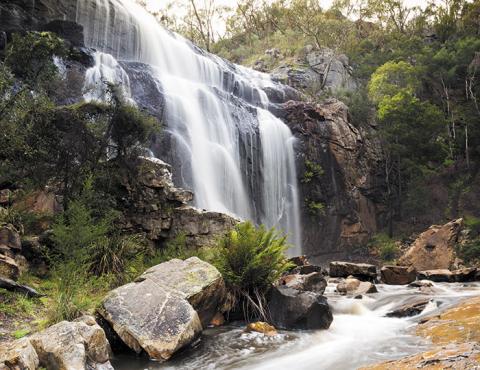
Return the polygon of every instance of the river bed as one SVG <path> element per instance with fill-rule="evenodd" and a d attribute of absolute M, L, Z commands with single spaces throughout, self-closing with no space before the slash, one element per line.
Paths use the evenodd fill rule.
<path fill-rule="evenodd" d="M 269 337 L 258 333 L 244 333 L 244 325 L 229 325 L 205 330 L 201 338 L 194 347 L 184 351 L 168 362 L 160 363 L 129 355 L 118 355 L 113 362 L 115 369 L 125 370 L 188 369 L 244 369 L 267 370 L 291 369 L 300 370 L 350 370 L 365 365 L 403 357 L 426 350 L 429 346 L 428 340 L 416 336 L 414 328 L 421 318 L 443 311 L 467 297 L 480 295 L 480 283 L 475 283 L 436 283 L 428 294 L 420 293 L 418 288 L 377 284 L 378 293 L 370 294 L 362 299 L 347 298 L 334 292 L 336 286 L 330 283 L 325 293 L 329 300 L 334 316 L 333 322 L 329 330 L 313 331 L 280 331 L 278 336 Z M 413 317 L 405 318 L 395 318 L 385 317 L 386 313 L 415 300 L 420 297 L 427 297 L 431 299 L 422 313 Z"/>

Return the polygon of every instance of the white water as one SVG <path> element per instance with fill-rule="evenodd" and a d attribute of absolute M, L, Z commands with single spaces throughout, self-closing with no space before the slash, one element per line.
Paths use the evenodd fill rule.
<path fill-rule="evenodd" d="M 153 78 L 159 81 L 166 99 L 166 120 L 169 130 L 177 140 L 177 145 L 182 148 L 182 161 L 190 167 L 191 184 L 181 184 L 192 187 L 197 207 L 224 212 L 280 228 L 290 234 L 290 240 L 296 247 L 290 254 L 300 254 L 301 235 L 293 143 L 294 139 L 288 127 L 266 110 L 269 104 L 267 95 L 261 88 L 275 86 L 267 75 L 238 66 L 230 65 L 220 58 L 202 51 L 181 37 L 169 32 L 159 25 L 155 19 L 133 0 L 77 0 L 77 21 L 85 27 L 85 37 L 87 45 L 112 54 L 119 60 L 139 61 L 152 66 Z M 103 53 L 98 53 L 95 67 L 87 77 L 88 88 L 99 84 L 102 78 L 111 82 L 127 83 L 124 71 Z M 102 97 L 103 89 L 87 94 L 86 99 L 97 99 Z M 254 168 L 261 168 L 261 179 L 254 178 Z M 257 203 L 253 196 L 257 193 L 263 194 Z M 260 148 L 253 148 L 259 135 Z M 251 155 L 249 161 L 242 157 L 242 153 Z"/>
<path fill-rule="evenodd" d="M 128 357 L 121 358 L 113 364 L 120 370 L 189 369 L 193 370 L 216 369 L 271 370 L 353 370 L 366 365 L 404 357 L 413 354 L 427 351 L 431 344 L 426 339 L 415 336 L 415 327 L 422 317 L 438 313 L 457 303 L 465 297 L 480 295 L 480 283 L 456 284 L 441 283 L 435 284 L 430 294 L 421 294 L 418 289 L 401 286 L 376 285 L 380 292 L 368 295 L 361 300 L 346 297 L 333 293 L 334 285 L 329 285 L 326 293 L 334 315 L 333 322 L 329 330 L 281 332 L 278 336 L 266 337 L 261 334 L 247 333 L 240 327 L 232 327 L 205 332 L 199 347 L 191 349 L 163 364 L 158 364 Z M 385 317 L 386 313 L 420 298 L 431 298 L 430 302 L 421 314 L 407 318 L 397 318 Z"/>

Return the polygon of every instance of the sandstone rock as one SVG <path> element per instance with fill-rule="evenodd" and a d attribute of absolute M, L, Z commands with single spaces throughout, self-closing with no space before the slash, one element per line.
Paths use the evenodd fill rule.
<path fill-rule="evenodd" d="M 430 280 L 436 282 L 452 282 L 453 280 L 453 275 L 451 271 L 446 269 L 436 269 L 438 270 L 434 270 L 420 271 L 418 273 L 418 279 L 421 280 Z"/>
<path fill-rule="evenodd" d="M 452 271 L 452 277 L 453 281 L 458 282 L 468 282 L 475 281 L 475 277 L 478 269 L 474 267 L 470 268 L 464 268 Z"/>
<path fill-rule="evenodd" d="M 410 283 L 416 280 L 416 271 L 413 267 L 399 266 L 388 265 L 382 267 L 380 273 L 381 271 L 381 279 L 385 284 L 396 285 L 405 285 Z"/>
<path fill-rule="evenodd" d="M 430 299 L 419 298 L 410 303 L 408 303 L 394 310 L 387 313 L 386 316 L 389 317 L 407 317 L 414 316 L 420 314 L 424 310 L 426 306 L 430 301 Z"/>
<path fill-rule="evenodd" d="M 309 262 L 307 256 L 303 255 L 299 255 L 301 256 L 297 256 L 289 258 L 288 261 L 294 264 L 298 267 L 299 266 L 309 265 Z"/>
<path fill-rule="evenodd" d="M 224 301 L 225 289 L 223 279 L 218 271 L 212 266 L 195 257 L 183 261 L 175 259 L 150 268 L 134 282 L 115 289 L 105 299 L 99 312 L 108 322 L 125 344 L 139 354 L 143 349 L 152 359 L 165 360 L 171 357 L 173 353 L 192 342 L 202 332 L 202 323 L 205 328 Z"/>
<path fill-rule="evenodd" d="M 309 291 L 321 294 L 323 294 L 327 285 L 326 281 L 322 274 L 318 272 L 311 272 L 313 273 L 303 275 L 299 274 L 293 274 L 282 277 L 279 281 L 279 284 L 291 288 L 301 291 Z"/>
<path fill-rule="evenodd" d="M 271 322 L 275 327 L 289 330 L 292 329 L 327 329 L 330 325 L 333 319 L 332 313 L 325 297 L 316 293 L 310 292 L 301 292 L 297 290 L 283 286 L 277 286 L 272 289 L 268 301 L 268 306 Z"/>
<path fill-rule="evenodd" d="M 14 259 L 11 258 L 4 255 L 0 255 L 0 277 L 4 277 L 10 279 L 15 280 L 18 278 L 19 274 L 19 268 Z"/>
<path fill-rule="evenodd" d="M 346 281 L 341 282 L 337 285 L 336 290 L 341 294 L 346 294 L 355 296 L 372 293 L 376 293 L 377 291 L 375 285 L 370 282 L 363 282 L 355 278 L 348 278 L 344 280 Z"/>
<path fill-rule="evenodd" d="M 294 268 L 294 269 L 290 271 L 291 274 L 295 274 L 306 275 L 316 272 L 320 273 L 322 272 L 322 268 L 320 266 L 312 265 L 309 264 L 309 265 L 298 266 Z"/>
<path fill-rule="evenodd" d="M 399 264 L 408 266 L 412 266 L 418 271 L 440 269 L 449 269 L 453 264 L 455 260 L 455 254 L 454 247 L 460 232 L 463 226 L 463 219 L 458 219 L 441 226 L 432 226 L 418 237 L 407 251 L 404 256 L 399 259 Z"/>
<path fill-rule="evenodd" d="M 410 356 L 397 360 L 389 361 L 379 364 L 360 368 L 360 370 L 378 370 L 403 369 L 407 370 L 412 369 L 439 370 L 471 370 L 478 369 L 478 358 L 480 358 L 480 345 L 477 343 L 464 343 L 462 344 L 453 344 L 441 346 L 420 354 Z"/>
<path fill-rule="evenodd" d="M 263 322 L 255 322 L 253 323 L 249 323 L 246 328 L 246 332 L 258 332 L 264 334 L 268 336 L 273 336 L 278 334 L 274 326 L 267 324 L 269 323 Z"/>
<path fill-rule="evenodd" d="M 15 251 L 20 251 L 21 249 L 21 241 L 19 233 L 14 229 L 13 225 L 7 224 L 2 224 L 4 225 L 0 225 L 0 244 L 4 245 L 10 248 Z"/>
<path fill-rule="evenodd" d="M 14 291 L 25 295 L 28 297 L 42 297 L 43 295 L 39 293 L 34 289 L 28 286 L 19 284 L 12 280 L 4 277 L 0 276 L 0 288 L 2 288 L 10 291 Z"/>
<path fill-rule="evenodd" d="M 0 369 L 11 370 L 9 369 L 30 370 L 36 370 L 39 366 L 39 359 L 35 351 L 28 338 L 23 338 L 9 344 L 0 346 Z"/>
<path fill-rule="evenodd" d="M 85 317 L 75 322 L 71 322 L 63 321 L 31 336 L 29 339 L 37 354 L 40 362 L 40 365 L 49 369 L 70 370 L 84 370 L 101 366 L 105 369 L 113 369 L 109 362 L 111 355 L 110 345 L 107 340 L 104 332 L 96 323 L 92 317 Z"/>
<path fill-rule="evenodd" d="M 342 262 L 336 261 L 330 263 L 329 274 L 332 277 L 344 277 L 353 276 L 361 280 L 372 280 L 376 279 L 377 275 L 377 271 L 376 266 L 368 264 L 362 263 L 358 263 Z"/>

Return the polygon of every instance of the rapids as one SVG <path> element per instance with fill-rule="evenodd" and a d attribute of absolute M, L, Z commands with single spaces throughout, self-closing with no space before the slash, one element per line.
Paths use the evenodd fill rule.
<path fill-rule="evenodd" d="M 334 293 L 334 285 L 328 285 L 326 293 L 335 316 L 330 329 L 323 331 L 300 331 L 280 332 L 278 336 L 270 337 L 255 333 L 245 333 L 241 325 L 234 325 L 206 330 L 197 345 L 179 354 L 167 363 L 154 363 L 144 359 L 126 355 L 119 356 L 112 362 L 116 369 L 124 370 L 185 369 L 200 370 L 204 369 L 307 370 L 352 370 L 364 365 L 399 358 L 426 350 L 429 346 L 428 341 L 414 335 L 414 327 L 422 317 L 440 312 L 453 305 L 466 297 L 480 295 L 480 283 L 458 284 L 436 283 L 431 294 L 425 295 L 418 293 L 418 289 L 400 286 L 377 285 L 379 292 L 368 296 L 361 300 L 340 296 Z M 388 318 L 384 314 L 420 296 L 429 297 L 431 301 L 420 315 L 407 318 Z"/>
<path fill-rule="evenodd" d="M 277 97 L 285 94 L 284 87 L 272 81 L 268 75 L 235 65 L 202 50 L 183 38 L 163 28 L 154 17 L 133 0 L 77 0 L 76 21 L 84 26 L 85 40 L 86 45 L 96 49 L 95 64 L 87 73 L 85 84 L 85 100 L 100 99 L 105 97 L 104 81 L 120 84 L 126 97 L 142 106 L 135 95 L 130 96 L 128 75 L 122 67 L 122 63 L 142 62 L 164 98 L 165 109 L 162 115 L 166 133 L 173 138 L 175 158 L 174 171 L 181 172 L 181 183 L 177 185 L 194 190 L 196 207 L 230 214 L 281 229 L 289 234 L 290 240 L 295 247 L 290 250 L 291 255 L 301 255 L 301 234 L 294 147 L 295 140 L 289 128 L 267 110 L 274 104 L 269 101 L 266 91 L 274 91 Z"/>

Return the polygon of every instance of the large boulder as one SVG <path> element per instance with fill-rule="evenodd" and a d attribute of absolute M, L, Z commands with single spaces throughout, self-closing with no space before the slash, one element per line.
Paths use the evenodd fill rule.
<path fill-rule="evenodd" d="M 23 338 L 8 344 L 0 346 L 0 369 L 5 370 L 17 369 L 26 370 L 36 370 L 39 366 L 39 359 L 35 350 L 27 338 Z"/>
<path fill-rule="evenodd" d="M 452 271 L 452 277 L 453 281 L 458 282 L 469 282 L 474 281 L 476 280 L 476 276 L 478 272 L 478 269 L 474 267 L 470 267 L 472 268 L 465 268 Z"/>
<path fill-rule="evenodd" d="M 92 316 L 85 316 L 73 322 L 63 321 L 29 337 L 28 340 L 34 349 L 39 361 L 40 366 L 48 369 L 69 370 L 76 370 L 99 369 L 106 370 L 113 369 L 110 364 L 111 350 L 103 329 L 99 327 Z"/>
<path fill-rule="evenodd" d="M 276 286 L 271 290 L 268 302 L 268 308 L 271 323 L 276 327 L 289 330 L 292 329 L 328 329 L 333 320 L 333 316 L 326 298 L 319 294 L 311 292 L 302 292 L 298 290 L 284 286 Z"/>
<path fill-rule="evenodd" d="M 329 277 L 341 277 L 346 278 L 350 276 L 356 277 L 361 280 L 375 280 L 377 276 L 377 270 L 375 265 L 368 264 L 364 263 L 356 263 L 335 261 L 330 263 L 329 270 Z"/>
<path fill-rule="evenodd" d="M 421 234 L 403 256 L 399 260 L 400 265 L 410 266 L 414 267 L 417 271 L 440 269 L 448 269 L 453 266 L 456 257 L 454 248 L 459 236 L 461 230 L 463 226 L 463 219 L 458 219 L 440 226 L 434 225 Z"/>
<path fill-rule="evenodd" d="M 391 285 L 405 285 L 410 283 L 416 280 L 416 272 L 415 268 L 406 266 L 386 265 L 381 268 L 381 279 L 383 283 Z"/>
<path fill-rule="evenodd" d="M 430 301 L 430 298 L 423 298 L 421 297 L 394 309 L 386 314 L 387 317 L 399 317 L 397 318 L 414 316 L 420 314 L 425 308 Z"/>
<path fill-rule="evenodd" d="M 145 351 L 153 360 L 168 360 L 175 352 L 191 343 L 208 324 L 223 303 L 225 295 L 225 288 L 223 278 L 216 268 L 196 257 L 192 257 L 184 261 L 176 259 L 160 264 L 149 269 L 134 282 L 120 287 L 114 290 L 106 297 L 99 312 L 126 345 L 138 353 Z"/>

